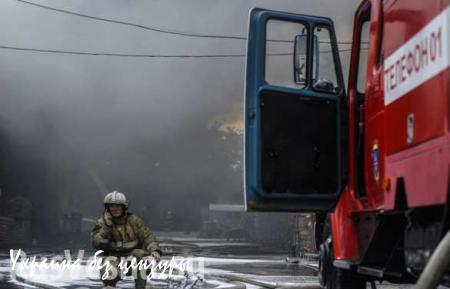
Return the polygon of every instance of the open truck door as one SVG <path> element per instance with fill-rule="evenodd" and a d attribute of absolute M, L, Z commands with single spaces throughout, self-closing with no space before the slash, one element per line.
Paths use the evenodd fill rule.
<path fill-rule="evenodd" d="M 347 120 L 346 101 L 344 85 L 333 23 L 329 18 L 300 15 L 259 9 L 255 8 L 250 12 L 247 55 L 245 101 L 245 132 L 244 141 L 245 175 L 244 179 L 246 205 L 247 211 L 306 211 L 325 212 L 333 210 L 347 180 Z"/>

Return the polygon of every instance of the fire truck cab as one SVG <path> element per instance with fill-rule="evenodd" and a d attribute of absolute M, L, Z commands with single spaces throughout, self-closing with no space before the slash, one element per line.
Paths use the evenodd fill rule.
<path fill-rule="evenodd" d="M 450 94 L 450 2 L 446 0 L 363 0 L 355 12 L 352 43 L 343 43 L 336 39 L 333 22 L 328 18 L 252 8 L 249 17 L 244 118 L 245 202 L 248 211 L 317 212 L 320 283 L 325 288 L 365 288 L 367 281 L 415 282 L 438 244 L 449 230 L 450 188 Z M 341 67 L 340 54 L 347 53 L 341 46 L 351 47 L 348 81 L 346 85 Z M 443 276 L 440 282 L 448 283 L 448 276 Z"/>

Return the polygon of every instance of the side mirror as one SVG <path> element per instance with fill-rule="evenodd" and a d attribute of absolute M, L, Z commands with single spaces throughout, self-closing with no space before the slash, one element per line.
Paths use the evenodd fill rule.
<path fill-rule="evenodd" d="M 301 85 L 306 85 L 306 72 L 307 62 L 306 64 L 307 56 L 307 48 L 308 34 L 304 33 L 295 37 L 294 50 L 294 80 L 296 84 Z M 319 59 L 320 61 L 319 52 L 319 40 L 316 34 L 313 38 L 313 49 L 314 53 L 313 58 L 313 82 L 318 79 L 319 71 Z"/>

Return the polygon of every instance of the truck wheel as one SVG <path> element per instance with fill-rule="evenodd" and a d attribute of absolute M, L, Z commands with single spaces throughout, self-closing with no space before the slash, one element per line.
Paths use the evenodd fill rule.
<path fill-rule="evenodd" d="M 319 280 L 321 288 L 328 289 L 366 289 L 366 279 L 361 275 L 349 270 L 345 270 L 337 268 L 333 266 L 334 256 L 331 234 L 325 230 L 329 229 L 329 225 L 325 225 L 324 230 L 324 234 L 329 233 L 324 236 L 328 236 L 323 242 L 320 246 L 319 255 Z"/>
<path fill-rule="evenodd" d="M 366 279 L 361 275 L 349 270 L 346 270 L 334 267 L 333 264 L 334 257 L 331 240 L 330 236 L 325 242 L 321 244 L 319 254 L 319 280 L 321 288 L 328 289 L 366 289 Z"/>
<path fill-rule="evenodd" d="M 333 262 L 330 249 L 331 241 L 331 237 L 329 237 L 320 245 L 319 254 L 319 275 L 318 273 L 319 282 L 322 288 L 327 289 L 332 289 L 332 284 L 331 280 L 333 275 Z"/>

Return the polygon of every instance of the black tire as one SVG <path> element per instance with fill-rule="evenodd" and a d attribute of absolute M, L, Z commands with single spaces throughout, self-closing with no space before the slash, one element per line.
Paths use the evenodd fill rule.
<path fill-rule="evenodd" d="M 334 259 L 334 255 L 331 236 L 331 232 L 325 231 L 330 229 L 329 223 L 324 225 L 324 236 L 328 236 L 320 246 L 319 255 L 319 280 L 321 288 L 328 289 L 366 289 L 366 279 L 361 275 L 355 272 L 334 267 L 333 263 Z"/>
<path fill-rule="evenodd" d="M 330 250 L 331 238 L 329 238 L 323 242 L 320 246 L 319 253 L 319 275 L 318 273 L 319 282 L 321 286 L 321 288 L 328 289 L 332 289 L 332 281 L 334 272 L 333 271 L 333 261 L 330 255 Z"/>

